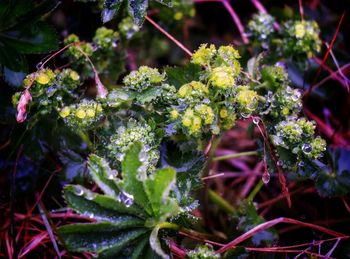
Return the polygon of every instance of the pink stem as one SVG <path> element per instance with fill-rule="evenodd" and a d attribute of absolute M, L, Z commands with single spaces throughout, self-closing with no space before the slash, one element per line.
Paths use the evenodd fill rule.
<path fill-rule="evenodd" d="M 252 4 L 256 7 L 256 9 L 262 13 L 266 14 L 268 13 L 264 6 L 263 6 L 259 0 L 251 0 Z M 280 30 L 280 26 L 276 21 L 274 24 L 274 28 L 278 31 Z"/>
<path fill-rule="evenodd" d="M 156 28 L 166 36 L 172 41 L 179 47 L 190 57 L 192 56 L 192 52 L 190 51 L 181 43 L 166 31 L 162 28 L 148 16 L 146 14 L 145 19 L 149 22 Z"/>
<path fill-rule="evenodd" d="M 245 44 L 249 44 L 249 40 L 245 33 L 244 28 L 241 22 L 239 17 L 234 10 L 230 4 L 228 0 L 222 0 L 221 2 L 224 6 L 232 18 L 236 25 L 240 33 L 242 39 L 244 43 Z"/>

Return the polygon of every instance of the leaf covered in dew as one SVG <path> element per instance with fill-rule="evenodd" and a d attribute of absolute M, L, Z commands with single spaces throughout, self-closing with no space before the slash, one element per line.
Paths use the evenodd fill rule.
<path fill-rule="evenodd" d="M 68 206 L 80 214 L 96 221 L 96 223 L 86 223 L 63 226 L 58 230 L 68 248 L 73 251 L 90 251 L 97 252 L 102 259 L 127 253 L 131 256 L 139 256 L 150 253 L 149 246 L 154 250 L 152 251 L 165 259 L 166 255 L 162 249 L 158 239 L 159 223 L 165 222 L 168 218 L 179 213 L 179 209 L 176 199 L 168 197 L 176 182 L 176 170 L 169 168 L 164 168 L 156 171 L 151 175 L 141 178 L 139 174 L 142 163 L 139 156 L 143 146 L 137 142 L 129 148 L 122 163 L 122 169 L 121 180 L 109 166 L 106 160 L 96 155 L 91 155 L 88 162 L 92 177 L 97 185 L 105 194 L 96 193 L 79 185 L 67 185 L 64 190 L 64 196 Z M 150 239 L 147 244 L 144 239 Z M 129 250 L 133 246 L 136 250 Z"/>

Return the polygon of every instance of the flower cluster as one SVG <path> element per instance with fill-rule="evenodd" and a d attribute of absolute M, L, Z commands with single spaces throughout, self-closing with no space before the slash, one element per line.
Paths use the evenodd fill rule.
<path fill-rule="evenodd" d="M 312 57 L 315 53 L 320 52 L 321 48 L 321 41 L 319 35 L 320 32 L 318 24 L 314 21 L 288 21 L 283 24 L 282 30 L 284 54 L 288 56 L 297 58 L 305 60 Z"/>
<path fill-rule="evenodd" d="M 278 65 L 272 66 L 266 66 L 262 67 L 261 72 L 261 76 L 262 82 L 259 88 L 264 88 L 266 92 L 264 96 L 265 100 L 265 110 L 261 112 L 264 115 L 271 115 L 273 118 L 282 120 L 288 116 L 297 116 L 300 112 L 302 107 L 301 94 L 300 90 L 291 88 L 289 85 L 290 83 L 288 79 L 288 75 L 282 66 Z"/>
<path fill-rule="evenodd" d="M 309 121 L 305 118 L 288 117 L 286 120 L 282 121 L 275 126 L 276 133 L 272 136 L 272 140 L 274 145 L 288 149 L 294 154 L 300 157 L 305 156 L 309 158 L 314 159 L 319 158 L 326 149 L 326 143 L 323 139 L 319 137 L 315 137 L 315 124 L 313 121 Z"/>
<path fill-rule="evenodd" d="M 137 71 L 133 71 L 128 75 L 125 77 L 123 81 L 127 90 L 129 90 L 141 92 L 151 86 L 159 85 L 163 82 L 165 78 L 165 74 L 160 73 L 157 68 L 152 68 L 145 66 L 141 66 Z"/>
<path fill-rule="evenodd" d="M 102 119 L 103 115 L 103 109 L 100 103 L 92 100 L 87 100 L 85 99 L 80 102 L 76 104 L 74 104 L 58 109 L 59 115 L 64 121 L 68 126 L 75 130 L 78 129 L 86 130 L 92 127 Z"/>
<path fill-rule="evenodd" d="M 46 114 L 63 106 L 63 102 L 73 98 L 75 95 L 74 91 L 81 85 L 80 78 L 77 72 L 70 69 L 66 69 L 53 71 L 50 69 L 41 69 L 36 72 L 29 74 L 23 81 L 23 87 L 26 89 L 30 89 L 30 93 L 33 99 L 33 104 L 38 106 L 41 114 Z M 13 105 L 16 106 L 19 100 L 20 92 L 18 92 L 12 97 Z"/>
<path fill-rule="evenodd" d="M 140 29 L 140 27 L 134 23 L 133 19 L 129 16 L 128 16 L 121 21 L 118 26 L 119 31 L 122 37 L 128 40 L 132 38 Z"/>
<path fill-rule="evenodd" d="M 191 251 L 187 253 L 187 257 L 185 258 L 194 259 L 216 259 L 220 258 L 220 255 L 215 253 L 214 249 L 209 245 L 201 245 L 196 248 L 196 249 Z"/>
<path fill-rule="evenodd" d="M 181 130 L 185 133 L 192 136 L 199 137 L 205 134 L 219 134 L 222 130 L 226 130 L 234 126 L 237 116 L 237 112 L 243 117 L 249 116 L 258 108 L 259 97 L 257 92 L 242 84 L 240 76 L 241 68 L 239 61 L 240 56 L 237 50 L 230 46 L 222 46 L 218 49 L 213 45 L 202 44 L 199 48 L 193 55 L 191 62 L 204 67 L 199 80 L 190 82 L 183 85 L 178 89 L 177 96 L 177 105 L 174 104 L 169 114 L 172 124 L 176 130 Z"/>
<path fill-rule="evenodd" d="M 158 143 L 155 135 L 154 130 L 151 126 L 146 123 L 139 122 L 133 119 L 131 119 L 126 126 L 121 126 L 117 129 L 117 133 L 112 135 L 109 140 L 107 148 L 109 152 L 108 156 L 112 161 L 116 159 L 120 162 L 122 161 L 125 155 L 128 150 L 134 143 L 138 141 L 144 143 L 143 148 L 142 157 L 140 157 L 140 160 L 143 164 L 144 169 L 149 173 L 153 172 L 159 159 L 159 152 L 157 148 Z"/>
<path fill-rule="evenodd" d="M 254 14 L 252 18 L 248 23 L 248 29 L 250 33 L 252 38 L 262 42 L 265 43 L 269 41 L 271 37 L 274 32 L 274 27 L 273 27 L 275 20 L 272 16 L 266 13 L 261 12 L 257 14 Z"/>
<path fill-rule="evenodd" d="M 91 43 L 85 42 L 81 42 L 79 37 L 78 36 L 74 34 L 70 34 L 69 36 L 64 39 L 64 44 L 66 45 L 73 44 L 67 49 L 66 53 L 69 57 L 73 57 L 74 59 L 79 60 L 84 58 L 82 51 L 88 56 L 91 56 L 93 53 L 93 47 Z"/>
<path fill-rule="evenodd" d="M 192 56 L 191 62 L 208 68 L 210 71 L 212 67 L 215 75 L 211 77 L 217 78 L 222 76 L 230 83 L 234 78 L 240 74 L 241 68 L 240 64 L 238 60 L 240 57 L 239 52 L 231 46 L 222 46 L 217 50 L 215 46 L 212 43 L 208 48 L 208 44 L 202 44 L 196 52 Z M 232 79 L 227 79 L 227 77 L 232 77 Z M 224 85 L 219 82 L 218 85 Z M 227 85 L 228 87 L 233 85 Z"/>
<path fill-rule="evenodd" d="M 107 27 L 101 27 L 97 29 L 94 37 L 93 40 L 94 43 L 98 49 L 103 49 L 107 50 L 112 49 L 112 48 L 117 46 L 117 42 L 119 41 L 119 33 L 110 29 L 105 28 Z"/>

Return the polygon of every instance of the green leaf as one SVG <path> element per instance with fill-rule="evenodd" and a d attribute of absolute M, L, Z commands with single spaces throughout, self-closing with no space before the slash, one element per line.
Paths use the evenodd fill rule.
<path fill-rule="evenodd" d="M 48 0 L 42 1 L 36 5 L 31 1 L 27 0 L 22 0 L 8 1 L 4 0 L 0 5 L 0 31 L 8 30 L 10 28 L 19 25 L 28 25 L 37 21 L 44 15 L 50 12 L 56 8 L 60 2 L 56 0 Z"/>
<path fill-rule="evenodd" d="M 310 177 L 316 181 L 316 187 L 321 196 L 325 196 L 332 197 L 336 196 L 345 195 L 349 193 L 350 187 L 350 165 L 349 161 L 350 153 L 350 149 L 342 148 L 330 148 L 329 151 L 330 160 L 331 160 L 332 169 L 328 171 L 327 169 L 325 170 L 320 169 L 316 171 L 316 169 Z"/>
<path fill-rule="evenodd" d="M 93 179 L 100 189 L 106 194 L 113 197 L 117 198 L 118 195 L 120 191 L 118 186 L 115 177 L 116 172 L 111 169 L 108 164 L 106 160 L 98 156 L 93 154 L 94 155 L 90 155 L 88 162 L 90 173 L 91 174 Z"/>
<path fill-rule="evenodd" d="M 122 203 L 108 196 L 101 195 L 93 192 L 79 185 L 67 185 L 64 189 L 64 193 L 65 199 L 69 207 L 73 209 L 81 214 L 86 215 L 97 220 L 102 221 L 108 221 L 117 224 L 122 228 L 126 228 L 132 226 L 143 226 L 145 221 L 134 215 L 142 215 L 142 211 L 138 208 L 134 206 L 127 207 Z"/>
<path fill-rule="evenodd" d="M 203 169 L 205 165 L 205 159 L 202 153 L 197 151 L 182 151 L 176 143 L 171 142 L 167 142 L 162 144 L 161 149 L 161 167 L 171 167 L 175 169 L 177 173 L 176 178 L 176 183 L 179 194 L 178 200 L 181 206 L 190 206 L 193 202 L 192 195 L 189 193 L 195 190 L 202 186 L 201 178 L 201 174 Z"/>
<path fill-rule="evenodd" d="M 128 6 L 129 12 L 132 16 L 136 24 L 141 27 L 144 21 L 146 13 L 148 6 L 148 0 L 129 0 L 128 2 Z"/>
<path fill-rule="evenodd" d="M 0 2 L 0 31 L 2 31 L 10 27 L 15 25 L 18 21 L 19 16 L 20 17 L 29 11 L 32 4 L 31 1 L 25 0 L 3 0 L 1 1 Z"/>
<path fill-rule="evenodd" d="M 2 73 L 5 80 L 8 84 L 19 87 L 20 86 L 28 71 L 28 66 L 26 58 L 11 47 L 5 44 L 0 41 L 0 67 L 2 71 L 0 71 Z"/>
<path fill-rule="evenodd" d="M 139 154 L 142 148 L 142 144 L 138 143 L 133 144 L 130 148 L 126 153 L 124 160 L 122 162 L 122 176 L 123 180 L 121 184 L 123 190 L 130 194 L 134 195 L 134 201 L 142 207 L 143 207 L 148 214 L 151 215 L 151 208 L 146 194 L 144 188 L 143 183 L 139 179 L 138 174 L 138 169 L 142 164 L 139 160 Z"/>
<path fill-rule="evenodd" d="M 169 192 L 174 186 L 176 182 L 176 171 L 171 168 L 165 168 L 155 172 L 154 175 L 150 176 L 144 183 L 144 187 L 150 204 L 151 205 L 154 217 L 156 217 L 161 221 L 165 221 L 169 216 L 177 214 L 179 211 L 176 201 L 169 197 Z"/>
<path fill-rule="evenodd" d="M 202 69 L 199 65 L 191 63 L 188 63 L 186 66 L 182 67 L 174 67 L 172 68 L 170 67 L 166 69 L 167 78 L 167 82 L 171 85 L 173 85 L 178 89 L 183 85 L 192 81 L 198 81 L 200 76 L 200 73 Z"/>
<path fill-rule="evenodd" d="M 103 258 L 107 259 L 112 258 L 131 258 L 132 254 L 132 252 L 136 249 L 141 249 L 141 251 L 138 251 L 141 255 L 142 256 L 137 258 L 143 258 L 142 255 L 145 251 L 144 252 L 145 247 L 146 249 L 147 243 L 144 241 L 148 239 L 143 236 L 136 240 L 131 243 L 121 243 L 123 244 L 117 243 L 109 248 L 102 250 L 99 254 L 98 258 L 102 259 Z M 144 245 L 140 247 L 137 246 L 140 245 Z"/>
<path fill-rule="evenodd" d="M 173 0 L 155 0 L 158 2 L 169 7 L 173 7 Z"/>
<path fill-rule="evenodd" d="M 119 9 L 121 5 L 123 2 L 123 0 L 105 0 L 104 3 L 104 8 L 102 12 L 102 19 L 103 23 L 105 23 L 113 19 L 113 18 L 115 14 Z"/>
<path fill-rule="evenodd" d="M 134 97 L 137 103 L 144 104 L 150 103 L 160 97 L 162 93 L 160 88 L 156 87 L 149 87 L 149 88 L 145 90 L 140 93 L 136 92 L 135 93 Z"/>
<path fill-rule="evenodd" d="M 36 53 L 41 53 L 50 51 L 54 50 L 58 48 L 58 41 L 56 33 L 50 26 L 43 22 L 38 22 L 34 24 L 27 24 L 24 26 L 14 28 L 10 31 L 2 32 L 0 35 L 0 41 L 1 41 L 9 45 L 21 53 L 27 53 L 25 54 Z"/>
<path fill-rule="evenodd" d="M 144 228 L 136 228 L 124 230 L 120 230 L 120 226 L 106 222 L 100 223 L 89 223 L 73 224 L 64 226 L 59 228 L 59 232 L 69 250 L 78 252 L 85 251 L 91 251 L 95 252 L 102 251 L 105 249 L 109 249 L 113 248 L 114 252 L 120 251 L 124 247 L 128 245 L 134 241 L 142 235 L 149 231 L 148 229 Z"/>
<path fill-rule="evenodd" d="M 255 205 L 250 201 L 245 200 L 240 203 L 238 210 L 234 212 L 233 218 L 238 222 L 237 229 L 238 230 L 244 233 L 248 231 L 254 227 L 260 224 L 265 222 L 264 218 L 263 218 L 257 213 Z M 251 238 L 253 245 L 258 246 L 264 244 L 271 244 L 277 237 L 276 231 L 270 229 L 268 230 L 260 231 Z"/>

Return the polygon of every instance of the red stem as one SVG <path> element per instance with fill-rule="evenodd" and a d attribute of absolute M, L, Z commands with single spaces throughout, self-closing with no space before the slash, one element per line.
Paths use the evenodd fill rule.
<path fill-rule="evenodd" d="M 335 40 L 336 39 L 342 23 L 345 16 L 345 12 L 344 12 L 341 17 L 338 24 L 337 28 L 334 34 L 331 42 L 324 57 L 322 61 L 322 63 L 323 65 L 326 61 L 334 44 Z M 314 83 L 316 82 L 322 70 L 323 66 L 321 65 L 317 72 L 316 77 L 315 75 Z M 309 92 L 311 92 L 315 86 L 314 84 L 313 86 L 309 88 Z"/>
<path fill-rule="evenodd" d="M 309 223 L 307 223 L 300 221 L 294 219 L 281 217 L 261 224 L 253 228 L 235 239 L 219 249 L 217 252 L 219 253 L 223 253 L 231 249 L 236 247 L 239 244 L 253 236 L 259 232 L 263 231 L 281 223 L 285 223 L 297 225 L 314 229 L 336 237 L 342 237 L 347 236 L 339 232 L 328 229 L 324 227 Z"/>

